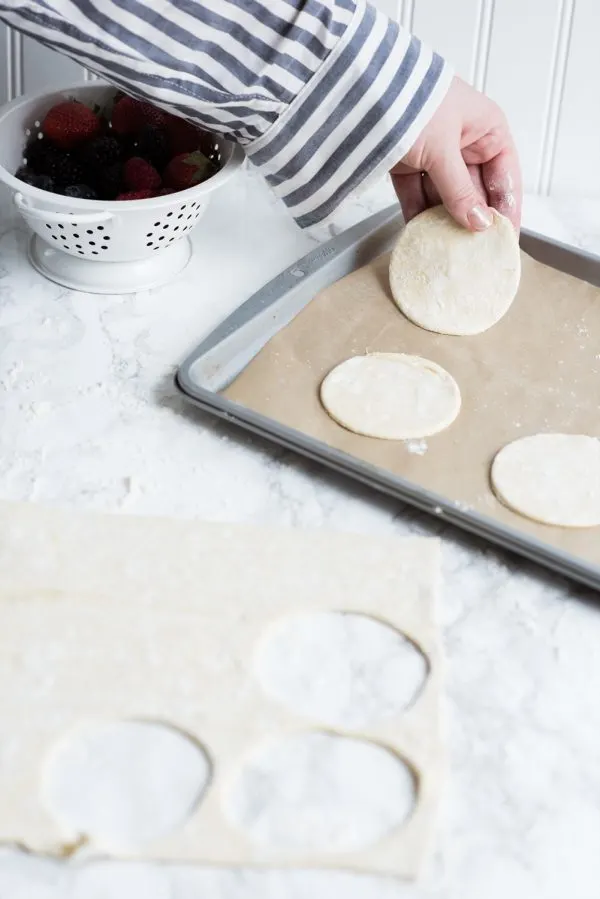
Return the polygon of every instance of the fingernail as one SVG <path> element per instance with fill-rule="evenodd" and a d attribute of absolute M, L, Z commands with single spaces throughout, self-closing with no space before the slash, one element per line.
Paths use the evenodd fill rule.
<path fill-rule="evenodd" d="M 492 225 L 493 220 L 491 212 L 486 208 L 480 205 L 477 205 L 471 209 L 468 215 L 469 224 L 476 230 L 482 231 L 488 228 Z"/>

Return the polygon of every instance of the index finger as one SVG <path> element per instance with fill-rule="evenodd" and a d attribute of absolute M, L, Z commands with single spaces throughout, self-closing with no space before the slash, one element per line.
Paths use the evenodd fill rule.
<path fill-rule="evenodd" d="M 515 146 L 511 143 L 504 147 L 496 156 L 481 165 L 482 180 L 488 196 L 489 205 L 508 218 L 512 223 L 517 231 L 520 229 L 522 209 L 522 179 L 519 159 Z"/>

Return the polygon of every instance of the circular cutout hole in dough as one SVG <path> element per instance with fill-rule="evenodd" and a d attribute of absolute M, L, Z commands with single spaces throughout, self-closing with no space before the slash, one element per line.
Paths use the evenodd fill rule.
<path fill-rule="evenodd" d="M 363 739 L 319 732 L 292 734 L 270 742 L 254 751 L 240 768 L 225 799 L 224 810 L 229 821 L 244 831 L 254 843 L 282 851 L 351 852 L 377 843 L 406 822 L 416 803 L 417 783 L 413 770 L 396 754 L 376 743 Z"/>
<path fill-rule="evenodd" d="M 443 207 L 439 206 L 425 211 L 408 223 L 399 237 L 391 257 L 389 272 L 391 292 L 397 305 L 407 318 L 424 329 L 441 334 L 467 336 L 479 334 L 494 326 L 509 310 L 519 287 L 521 267 L 518 237 L 509 220 L 495 211 L 493 224 L 484 232 L 471 232 L 458 225 Z"/>
<path fill-rule="evenodd" d="M 294 712 L 330 726 L 354 730 L 382 722 L 407 710 L 420 695 L 428 675 L 428 661 L 418 646 L 394 627 L 363 614 L 334 612 L 321 612 L 285 618 L 270 628 L 256 658 L 256 675 L 265 693 Z"/>
<path fill-rule="evenodd" d="M 491 473 L 492 486 L 499 500 L 514 511 L 528 518 L 545 524 L 573 528 L 600 526 L 600 440 L 589 436 L 551 433 L 521 438 L 509 444 L 499 451 L 492 464 Z"/>
<path fill-rule="evenodd" d="M 320 393 L 322 403 L 328 414 L 341 426 L 360 435 L 382 439 L 397 440 L 428 437 L 445 429 L 454 421 L 460 411 L 461 401 L 460 391 L 453 377 L 436 363 L 418 356 L 392 353 L 375 353 L 348 359 L 334 368 L 323 380 Z"/>
<path fill-rule="evenodd" d="M 42 780 L 42 796 L 49 813 L 74 837 L 85 836 L 98 847 L 116 852 L 135 848 L 171 833 L 186 821 L 199 803 L 210 779 L 210 763 L 201 746 L 181 731 L 167 724 L 131 720 L 87 723 L 70 732 L 52 748 L 46 760 Z"/>

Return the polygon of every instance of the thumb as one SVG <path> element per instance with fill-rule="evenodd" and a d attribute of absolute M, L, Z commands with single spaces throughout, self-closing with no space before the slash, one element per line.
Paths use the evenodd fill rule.
<path fill-rule="evenodd" d="M 457 152 L 447 153 L 435 161 L 428 170 L 428 175 L 436 188 L 445 207 L 458 224 L 470 230 L 483 231 L 493 223 L 492 213 L 476 188 L 461 154 Z"/>

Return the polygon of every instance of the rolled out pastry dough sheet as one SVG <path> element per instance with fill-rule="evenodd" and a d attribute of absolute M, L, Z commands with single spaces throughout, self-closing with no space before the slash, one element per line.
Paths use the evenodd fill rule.
<path fill-rule="evenodd" d="M 287 327 L 277 334 L 224 392 L 228 398 L 309 435 L 329 445 L 401 477 L 593 564 L 600 565 L 600 528 L 577 530 L 545 525 L 527 519 L 508 509 L 495 496 L 490 485 L 490 466 L 500 448 L 518 438 L 539 433 L 557 432 L 600 436 L 600 289 L 542 264 L 522 253 L 522 277 L 519 292 L 505 317 L 486 333 L 467 337 L 436 335 L 414 325 L 399 312 L 391 296 L 388 276 L 389 256 L 383 256 L 321 292 Z M 410 353 L 430 359 L 443 367 L 457 381 L 462 397 L 461 413 L 447 430 L 426 439 L 427 449 L 422 455 L 411 451 L 411 444 L 374 439 L 351 433 L 331 419 L 318 400 L 322 378 L 344 359 L 367 352 Z"/>
<path fill-rule="evenodd" d="M 408 877 L 416 875 L 430 842 L 444 766 L 440 722 L 441 660 L 434 614 L 439 582 L 439 542 L 419 538 L 396 540 L 116 516 L 88 515 L 36 506 L 0 504 L 0 842 L 21 842 L 33 851 L 51 851 L 78 835 L 60 830 L 40 801 L 40 775 L 51 749 L 81 723 L 129 718 L 168 723 L 199 741 L 212 763 L 212 779 L 200 806 L 180 830 L 128 856 L 197 861 L 223 866 L 269 865 L 338 868 Z M 368 849 L 343 853 L 277 851 L 258 847 L 223 818 L 222 799 L 245 758 L 266 741 L 304 731 L 333 731 L 321 721 L 309 720 L 265 695 L 255 671 L 255 654 L 270 628 L 293 614 L 342 610 L 369 615 L 400 630 L 422 650 L 430 668 L 422 693 L 407 711 L 351 733 L 337 728 L 336 733 L 375 741 L 410 763 L 418 778 L 417 802 L 408 822 Z"/>

